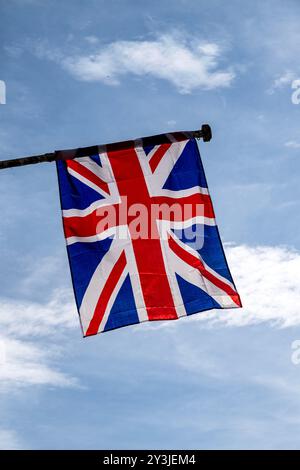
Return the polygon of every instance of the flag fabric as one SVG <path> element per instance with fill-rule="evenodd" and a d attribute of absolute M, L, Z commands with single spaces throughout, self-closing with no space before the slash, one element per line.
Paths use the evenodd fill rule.
<path fill-rule="evenodd" d="M 241 302 L 227 264 L 217 226 L 197 143 L 189 133 L 178 132 L 117 144 L 58 152 L 57 168 L 64 229 L 75 297 L 84 337 L 129 325 L 156 320 L 171 320 L 208 310 L 241 307 Z"/>

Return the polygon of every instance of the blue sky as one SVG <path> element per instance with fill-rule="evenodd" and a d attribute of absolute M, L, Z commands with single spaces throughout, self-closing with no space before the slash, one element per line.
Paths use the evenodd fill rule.
<path fill-rule="evenodd" d="M 176 322 L 131 327 L 82 340 L 75 308 L 61 224 L 55 166 L 48 164 L 0 172 L 0 395 L 0 448 L 58 449 L 107 448 L 299 448 L 300 400 L 300 366 L 291 362 L 292 342 L 300 338 L 300 230 L 300 183 L 300 105 L 292 104 L 292 81 L 300 78 L 298 58 L 300 4 L 296 1 L 198 1 L 186 0 L 134 1 L 0 0 L 0 78 L 7 86 L 6 105 L 0 105 L 0 159 L 120 140 L 174 130 L 192 130 L 209 121 L 214 133 L 212 143 L 199 145 L 230 267 L 244 304 L 243 310 L 204 314 Z"/>

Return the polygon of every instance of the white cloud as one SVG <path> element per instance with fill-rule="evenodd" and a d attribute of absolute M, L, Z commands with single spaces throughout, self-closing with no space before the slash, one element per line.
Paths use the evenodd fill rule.
<path fill-rule="evenodd" d="M 295 78 L 295 73 L 290 71 L 286 71 L 284 74 L 276 78 L 273 82 L 268 91 L 269 94 L 273 94 L 277 89 L 280 89 L 286 86 L 291 85 L 292 82 Z"/>
<path fill-rule="evenodd" d="M 295 149 L 299 149 L 300 147 L 300 142 L 294 141 L 289 141 L 285 143 L 285 146 L 291 148 Z"/>
<path fill-rule="evenodd" d="M 57 354 L 53 348 L 53 346 L 47 350 L 39 345 L 6 337 L 0 337 L 0 345 L 2 352 L 0 366 L 0 390 L 5 390 L 10 387 L 14 388 L 32 385 L 48 385 L 62 387 L 74 386 L 78 383 L 76 379 L 68 375 L 53 368 L 51 361 L 56 358 Z"/>
<path fill-rule="evenodd" d="M 300 286 L 299 282 L 300 262 L 300 253 L 286 247 L 274 246 L 276 247 L 265 246 L 251 247 L 243 245 L 241 246 L 228 246 L 226 251 L 229 264 L 243 303 L 243 309 L 218 312 L 206 316 L 212 321 L 222 321 L 231 326 L 241 326 L 268 321 L 277 326 L 284 327 L 300 324 Z M 201 320 L 201 314 L 197 317 Z"/>
<path fill-rule="evenodd" d="M 0 390 L 33 385 L 48 385 L 62 387 L 76 386 L 78 381 L 67 373 L 58 370 L 56 364 L 61 355 L 65 352 L 61 340 L 65 332 L 75 327 L 79 328 L 79 324 L 75 310 L 74 304 L 71 300 L 71 293 L 62 291 L 56 291 L 48 303 L 37 303 L 19 300 L 12 300 L 0 298 L 0 313 Z"/>
<path fill-rule="evenodd" d="M 164 35 L 153 41 L 117 41 L 102 47 L 95 54 L 64 58 L 62 65 L 79 80 L 88 81 L 99 81 L 109 85 L 118 85 L 123 76 L 130 74 L 140 77 L 146 75 L 169 81 L 177 88 L 180 93 L 189 93 L 196 89 L 211 89 L 230 86 L 235 76 L 234 72 L 230 69 L 219 69 L 219 63 L 223 58 L 221 49 L 217 43 L 193 42 L 179 39 L 172 35 Z"/>
<path fill-rule="evenodd" d="M 79 326 L 71 291 L 57 290 L 53 294 L 49 302 L 44 304 L 19 300 L 16 301 L 2 298 L 0 298 L 0 330 L 12 335 L 19 337 L 49 336 L 64 330 Z"/>

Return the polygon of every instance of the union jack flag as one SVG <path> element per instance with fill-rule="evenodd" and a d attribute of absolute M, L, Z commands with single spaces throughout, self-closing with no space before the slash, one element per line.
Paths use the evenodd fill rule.
<path fill-rule="evenodd" d="M 211 309 L 232 308 L 241 307 L 241 302 L 227 265 L 197 144 L 190 134 L 184 131 L 122 143 L 60 152 L 57 167 L 64 229 L 75 297 L 84 337 L 132 324 L 156 320 L 169 320 Z"/>

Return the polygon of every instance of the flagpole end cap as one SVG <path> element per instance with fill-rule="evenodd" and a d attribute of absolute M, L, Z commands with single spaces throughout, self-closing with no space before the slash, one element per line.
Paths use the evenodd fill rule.
<path fill-rule="evenodd" d="M 206 124 L 203 124 L 201 128 L 202 137 L 204 142 L 209 142 L 212 138 L 212 133 L 210 125 Z"/>

